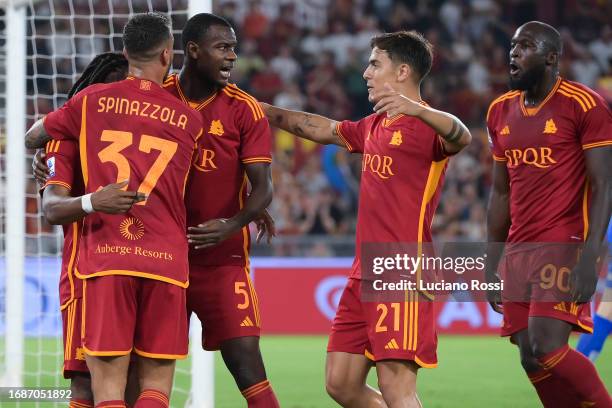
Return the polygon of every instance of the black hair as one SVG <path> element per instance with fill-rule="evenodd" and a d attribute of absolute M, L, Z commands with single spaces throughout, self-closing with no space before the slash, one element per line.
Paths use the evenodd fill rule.
<path fill-rule="evenodd" d="M 130 58 L 146 61 L 150 60 L 155 57 L 158 50 L 163 43 L 172 37 L 171 20 L 166 16 L 157 12 L 147 12 L 149 13 L 138 14 L 132 17 L 126 24 L 123 31 L 123 41 L 124 47 Z"/>
<path fill-rule="evenodd" d="M 227 27 L 231 29 L 232 27 L 228 21 L 222 17 L 208 13 L 200 13 L 191 17 L 187 22 L 182 32 L 182 45 L 184 50 L 186 49 L 187 43 L 191 41 L 197 43 L 201 40 L 211 26 L 218 25 Z"/>
<path fill-rule="evenodd" d="M 398 32 L 380 34 L 372 39 L 370 44 L 372 48 L 376 47 L 387 52 L 391 60 L 395 63 L 404 63 L 409 65 L 416 74 L 414 79 L 418 84 L 428 74 L 431 68 L 433 59 L 433 46 L 423 35 L 415 31 L 396 31 Z"/>
<path fill-rule="evenodd" d="M 105 82 L 105 79 L 108 74 L 119 69 L 123 69 L 127 70 L 128 66 L 128 61 L 122 54 L 110 52 L 106 52 L 98 55 L 89 63 L 79 78 L 74 84 L 68 93 L 68 98 L 71 98 L 75 94 L 92 84 Z"/>

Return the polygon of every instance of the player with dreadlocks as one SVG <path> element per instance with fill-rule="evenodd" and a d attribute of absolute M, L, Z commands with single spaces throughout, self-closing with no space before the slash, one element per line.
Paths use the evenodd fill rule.
<path fill-rule="evenodd" d="M 75 257 L 79 242 L 82 219 L 86 214 L 82 209 L 80 196 L 84 194 L 84 190 L 80 167 L 78 146 L 74 142 L 67 140 L 58 141 L 54 140 L 48 142 L 45 151 L 39 150 L 33 164 L 35 178 L 44 185 L 41 189 L 44 215 L 49 223 L 63 225 L 64 241 L 59 289 L 63 325 L 64 357 L 63 376 L 71 381 L 72 398 L 69 407 L 80 408 L 93 407 L 93 396 L 91 388 L 91 380 L 81 343 L 81 311 L 82 281 L 74 276 Z M 90 85 L 98 83 L 110 83 L 125 79 L 128 68 L 128 62 L 122 54 L 107 52 L 96 56 L 85 69 L 82 75 L 74 84 L 68 93 L 68 99 Z M 96 210 L 108 213 L 122 213 L 127 211 L 134 202 L 135 193 L 121 190 L 126 183 L 110 184 L 95 194 L 92 200 Z M 134 402 L 138 394 L 137 383 L 132 386 L 128 384 L 126 399 Z"/>
<path fill-rule="evenodd" d="M 128 63 L 126 59 L 122 54 L 111 52 L 107 52 L 98 55 L 91 61 L 77 81 L 73 85 L 68 94 L 68 99 L 83 89 L 92 84 L 101 83 L 109 83 L 118 81 L 124 79 L 127 75 Z"/>

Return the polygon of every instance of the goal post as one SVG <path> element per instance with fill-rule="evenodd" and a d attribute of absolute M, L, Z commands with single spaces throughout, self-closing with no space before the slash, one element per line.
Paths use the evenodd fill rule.
<path fill-rule="evenodd" d="M 214 408 L 215 404 L 214 383 L 214 353 L 202 349 L 202 332 L 201 323 L 195 314 L 192 315 L 190 327 L 190 343 L 191 365 L 191 379 L 192 383 L 186 407 L 191 408 Z M 189 0 L 188 7 L 189 16 L 204 12 L 212 13 L 212 0 Z M 197 380 L 197 384 L 193 383 Z"/>
<path fill-rule="evenodd" d="M 24 344 L 24 299 L 25 227 L 25 163 L 26 155 L 23 138 L 25 132 L 26 54 L 26 6 L 9 0 L 5 12 L 5 28 L 6 32 L 5 49 L 5 90 L 6 94 L 5 111 L 5 169 L 3 205 L 5 209 L 4 259 L 5 265 L 5 352 L 5 374 L 2 382 L 4 386 L 23 386 Z"/>
<path fill-rule="evenodd" d="M 95 54 L 108 51 L 121 52 L 121 29 L 129 17 L 137 13 L 156 10 L 170 15 L 174 24 L 176 62 L 180 59 L 181 52 L 178 36 L 189 16 L 202 12 L 212 12 L 212 0 L 61 0 L 0 0 L 0 142 L 0 194 L 2 198 L 0 209 L 1 256 L 0 269 L 0 386 L 65 387 L 68 383 L 62 378 L 61 365 L 63 357 L 58 291 L 62 237 L 61 229 L 47 225 L 42 216 L 37 188 L 31 176 L 31 155 L 26 151 L 23 141 L 26 127 L 50 111 L 58 108 L 65 102 L 69 88 Z M 202 351 L 200 322 L 195 318 L 191 320 L 190 355 L 187 361 L 178 361 L 171 406 L 214 408 L 214 353 Z M 27 407 L 44 405 L 37 403 L 28 403 Z M 44 407 L 65 405 L 45 403 Z"/>

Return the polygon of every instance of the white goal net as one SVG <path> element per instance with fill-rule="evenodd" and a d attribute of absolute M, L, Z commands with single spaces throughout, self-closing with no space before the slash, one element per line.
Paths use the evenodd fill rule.
<path fill-rule="evenodd" d="M 23 133 L 34 121 L 63 104 L 72 85 L 93 57 L 101 52 L 122 50 L 121 34 L 124 24 L 132 14 L 154 10 L 171 16 L 175 34 L 175 47 L 180 48 L 180 32 L 191 13 L 211 10 L 210 1 L 184 0 L 37 0 L 9 1 L 0 2 L 0 194 L 2 198 L 0 206 L 0 255 L 2 259 L 0 266 L 0 386 L 49 387 L 67 387 L 69 383 L 62 378 L 63 349 L 61 333 L 62 329 L 58 295 L 58 286 L 63 236 L 61 229 L 47 224 L 42 216 L 37 186 L 31 174 L 31 153 L 23 149 Z M 212 365 L 210 356 L 194 355 L 178 363 L 171 403 L 172 407 L 195 406 L 202 407 L 209 406 L 212 393 Z M 22 402 L 14 406 L 33 407 L 54 405 L 40 402 Z M 173 67 L 181 68 L 182 52 L 177 48 Z M 193 359 L 194 369 L 198 375 L 198 387 L 191 387 Z M 192 349 L 199 350 L 200 340 L 192 342 Z M 66 406 L 64 402 L 54 406 Z"/>

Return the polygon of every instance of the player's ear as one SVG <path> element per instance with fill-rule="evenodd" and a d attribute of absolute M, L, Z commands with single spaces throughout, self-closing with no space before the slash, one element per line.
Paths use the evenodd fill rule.
<path fill-rule="evenodd" d="M 169 66 L 172 62 L 173 53 L 172 52 L 172 48 L 168 48 L 166 47 L 162 50 L 161 57 L 161 61 L 164 67 Z"/>
<path fill-rule="evenodd" d="M 409 80 L 412 76 L 412 68 L 407 64 L 399 64 L 397 68 L 397 82 L 403 82 Z"/>
<path fill-rule="evenodd" d="M 198 55 L 199 47 L 195 42 L 191 41 L 188 41 L 186 47 L 186 52 L 190 58 L 195 60 L 198 59 Z"/>
<path fill-rule="evenodd" d="M 559 61 L 559 57 L 558 53 L 554 51 L 551 51 L 547 53 L 546 60 L 546 64 L 552 66 L 553 66 L 557 65 Z"/>

